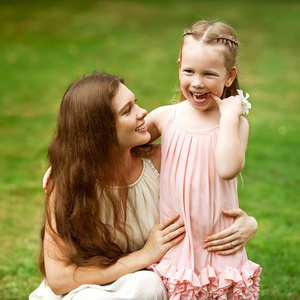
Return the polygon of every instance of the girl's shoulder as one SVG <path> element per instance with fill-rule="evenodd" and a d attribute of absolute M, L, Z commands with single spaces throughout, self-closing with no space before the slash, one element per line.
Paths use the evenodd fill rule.
<path fill-rule="evenodd" d="M 164 115 L 170 113 L 176 104 L 172 104 L 170 105 L 161 106 L 155 109 L 148 114 L 148 116 L 153 117 L 157 117 L 166 116 Z"/>
<path fill-rule="evenodd" d="M 149 127 L 151 130 L 151 125 L 153 125 L 154 124 L 159 133 L 159 135 L 161 134 L 163 130 L 171 116 L 172 110 L 175 108 L 173 107 L 177 104 L 171 104 L 173 105 L 168 105 L 159 107 L 155 109 L 148 114 L 146 118 L 146 122 L 148 126 L 149 123 Z"/>

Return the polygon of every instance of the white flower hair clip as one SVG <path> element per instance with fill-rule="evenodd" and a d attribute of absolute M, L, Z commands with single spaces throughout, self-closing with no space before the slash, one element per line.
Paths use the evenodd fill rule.
<path fill-rule="evenodd" d="M 250 96 L 246 91 L 246 95 L 244 98 L 243 91 L 241 90 L 237 90 L 238 94 L 241 98 L 242 100 L 242 104 L 243 114 L 247 114 L 248 115 L 249 113 L 250 108 L 251 110 L 251 103 L 247 100 Z"/>

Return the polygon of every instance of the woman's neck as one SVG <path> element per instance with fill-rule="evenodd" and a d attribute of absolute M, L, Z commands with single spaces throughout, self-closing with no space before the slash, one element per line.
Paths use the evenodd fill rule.
<path fill-rule="evenodd" d="M 143 167 L 142 161 L 140 157 L 137 157 L 131 153 L 130 149 L 129 151 L 126 151 L 123 156 L 124 161 L 125 173 L 127 184 L 131 184 L 135 182 L 139 177 L 142 171 Z"/>

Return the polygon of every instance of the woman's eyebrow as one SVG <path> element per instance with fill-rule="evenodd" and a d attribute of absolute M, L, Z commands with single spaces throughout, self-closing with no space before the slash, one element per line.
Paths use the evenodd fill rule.
<path fill-rule="evenodd" d="M 130 101 L 129 101 L 120 109 L 118 113 L 121 114 L 125 111 L 126 111 L 126 110 L 132 103 L 131 99 Z"/>

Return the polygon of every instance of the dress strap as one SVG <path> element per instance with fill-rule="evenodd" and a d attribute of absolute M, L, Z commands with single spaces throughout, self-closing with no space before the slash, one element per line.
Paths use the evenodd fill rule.
<path fill-rule="evenodd" d="M 175 118 L 177 106 L 179 104 L 173 104 L 171 110 L 168 121 L 167 121 L 166 125 L 162 131 L 161 137 L 162 135 L 163 137 L 165 130 L 166 132 L 166 130 L 173 122 Z"/>
<path fill-rule="evenodd" d="M 172 108 L 171 114 L 171 118 L 169 118 L 173 121 L 175 118 L 176 111 L 177 107 L 178 104 L 174 104 Z"/>

